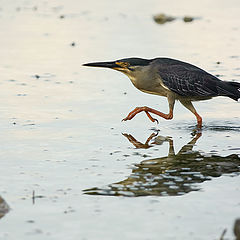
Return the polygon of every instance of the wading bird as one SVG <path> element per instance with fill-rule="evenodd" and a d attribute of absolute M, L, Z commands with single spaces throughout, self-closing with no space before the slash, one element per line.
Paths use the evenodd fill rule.
<path fill-rule="evenodd" d="M 143 107 L 138 107 L 129 113 L 127 117 L 122 120 L 124 121 L 131 120 L 135 115 L 143 111 L 147 114 L 148 118 L 153 122 L 158 121 L 149 114 L 152 113 L 169 120 L 173 118 L 173 112 L 175 101 L 178 100 L 197 117 L 197 125 L 200 129 L 202 126 L 202 119 L 193 106 L 192 101 L 197 101 L 210 99 L 217 96 L 225 96 L 237 101 L 240 97 L 240 83 L 234 82 L 223 81 L 201 69 L 191 64 L 177 60 L 166 58 L 145 59 L 137 58 L 127 58 L 109 62 L 98 62 L 83 64 L 83 66 L 98 67 L 110 68 L 121 72 L 128 76 L 135 87 L 146 93 L 167 97 L 169 105 L 169 113 L 165 114 L 156 110 L 145 106 Z"/>

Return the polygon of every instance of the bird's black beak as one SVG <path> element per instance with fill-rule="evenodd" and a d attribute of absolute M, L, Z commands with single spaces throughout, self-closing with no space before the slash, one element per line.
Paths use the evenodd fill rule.
<path fill-rule="evenodd" d="M 115 61 L 111 62 L 99 62 L 89 63 L 83 64 L 83 66 L 96 67 L 110 68 L 113 69 L 121 67 L 115 63 Z"/>

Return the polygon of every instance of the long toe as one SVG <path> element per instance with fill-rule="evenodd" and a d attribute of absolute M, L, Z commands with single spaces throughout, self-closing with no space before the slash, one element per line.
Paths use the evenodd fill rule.
<path fill-rule="evenodd" d="M 121 120 L 122 122 L 125 121 L 129 120 L 128 117 L 126 117 Z"/>

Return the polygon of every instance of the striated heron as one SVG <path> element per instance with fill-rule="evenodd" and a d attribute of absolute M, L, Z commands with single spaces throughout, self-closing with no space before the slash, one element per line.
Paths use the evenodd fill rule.
<path fill-rule="evenodd" d="M 156 110 L 145 106 L 143 107 L 138 107 L 129 113 L 127 117 L 123 119 L 123 121 L 130 120 L 137 114 L 144 111 L 152 122 L 158 121 L 151 116 L 150 112 L 166 119 L 172 119 L 175 100 L 178 100 L 197 117 L 197 125 L 200 129 L 202 126 L 202 119 L 193 106 L 192 101 L 206 100 L 218 96 L 225 96 L 237 101 L 240 97 L 240 83 L 237 82 L 223 81 L 201 69 L 191 64 L 177 60 L 168 58 L 140 59 L 142 58 L 126 58 L 115 61 L 107 62 L 98 62 L 83 64 L 83 66 L 98 67 L 110 68 L 122 72 L 128 76 L 135 87 L 146 93 L 167 97 L 169 105 L 169 113 L 165 114 Z"/>

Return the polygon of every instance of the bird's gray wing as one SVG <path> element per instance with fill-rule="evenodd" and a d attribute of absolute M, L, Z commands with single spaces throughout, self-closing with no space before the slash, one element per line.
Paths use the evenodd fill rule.
<path fill-rule="evenodd" d="M 182 96 L 196 96 L 203 97 L 218 96 L 218 90 L 217 86 L 220 81 L 219 79 L 199 68 L 193 66 L 175 65 L 160 65 L 158 68 L 158 72 L 163 82 L 169 89 L 178 94 Z"/>

